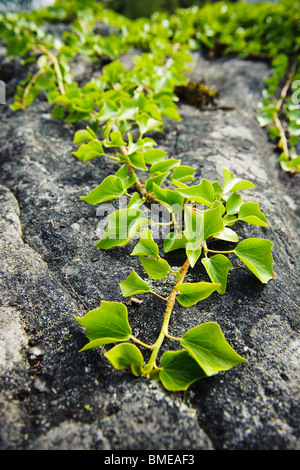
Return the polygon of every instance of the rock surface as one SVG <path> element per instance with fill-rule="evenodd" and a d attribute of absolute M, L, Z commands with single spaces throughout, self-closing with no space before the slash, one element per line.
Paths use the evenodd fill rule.
<path fill-rule="evenodd" d="M 50 118 L 50 106 L 42 99 L 24 112 L 13 113 L 5 106 L 1 106 L 0 165 L 0 250 L 1 254 L 0 275 L 0 336 L 1 404 L 0 409 L 1 449 L 92 450 L 129 450 L 138 449 L 161 450 L 299 450 L 299 265 L 299 208 L 298 201 L 299 175 L 290 176 L 282 172 L 265 133 L 258 125 L 254 116 L 268 70 L 266 64 L 233 59 L 209 63 L 195 54 L 194 80 L 207 79 L 218 84 L 220 90 L 219 109 L 202 111 L 180 103 L 181 123 L 167 122 L 163 133 L 155 137 L 168 154 L 182 159 L 183 163 L 197 167 L 196 178 L 222 179 L 222 166 L 232 170 L 237 176 L 251 179 L 257 188 L 248 193 L 250 200 L 258 201 L 269 222 L 269 227 L 240 226 L 240 236 L 267 238 L 273 242 L 275 279 L 264 286 L 244 267 L 233 260 L 235 268 L 229 272 L 227 293 L 223 296 L 215 295 L 191 308 L 187 316 L 177 304 L 170 327 L 175 336 L 204 321 L 211 320 L 219 323 L 227 340 L 247 361 L 244 365 L 196 383 L 185 393 L 169 393 L 158 383 L 136 378 L 126 372 L 115 371 L 104 357 L 102 349 L 78 352 L 86 342 L 83 330 L 73 318 L 99 306 L 102 300 L 123 301 L 118 284 L 134 269 L 144 277 L 140 267 L 130 255 L 131 246 L 102 252 L 94 247 L 104 220 L 99 212 L 79 199 L 117 168 L 111 163 L 101 159 L 84 164 L 72 156 L 74 127 Z M 164 304 L 160 299 L 148 296 L 141 305 L 127 305 L 135 336 L 155 339 L 160 327 Z M 206 276 L 200 264 L 195 266 L 188 279 L 198 280 Z M 182 265 L 183 255 L 173 255 L 168 260 L 174 266 Z M 168 296 L 168 285 L 159 281 L 157 286 Z M 233 107 L 225 111 L 224 105 Z"/>

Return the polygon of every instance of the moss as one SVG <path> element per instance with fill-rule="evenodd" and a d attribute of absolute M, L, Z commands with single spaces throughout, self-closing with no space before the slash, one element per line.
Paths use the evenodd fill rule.
<path fill-rule="evenodd" d="M 203 83 L 191 80 L 187 85 L 183 86 L 179 86 L 175 88 L 175 94 L 177 95 L 181 102 L 201 109 L 205 107 L 215 105 L 216 103 L 216 99 L 218 96 L 218 90 L 213 90 Z"/>

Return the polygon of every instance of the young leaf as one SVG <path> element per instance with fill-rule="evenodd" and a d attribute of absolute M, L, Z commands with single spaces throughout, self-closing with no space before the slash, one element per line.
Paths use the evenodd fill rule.
<path fill-rule="evenodd" d="M 109 139 L 111 140 L 105 139 L 104 144 L 104 146 L 108 148 L 113 147 L 121 147 L 127 144 L 123 140 L 120 131 L 112 131 L 110 134 Z"/>
<path fill-rule="evenodd" d="M 144 359 L 142 354 L 138 347 L 130 343 L 123 343 L 117 345 L 104 354 L 109 360 L 112 364 L 115 369 L 120 370 L 131 370 L 133 364 L 136 366 L 142 367 L 144 363 Z"/>
<path fill-rule="evenodd" d="M 164 151 L 159 149 L 149 149 L 145 151 L 144 154 L 145 163 L 148 164 L 152 165 L 161 161 L 162 161 L 167 153 L 167 152 Z"/>
<path fill-rule="evenodd" d="M 122 341 L 126 341 L 129 339 L 132 332 L 128 320 L 127 307 L 121 303 L 102 301 L 100 308 L 90 311 L 83 318 L 73 317 L 86 329 L 86 335 L 90 342 L 84 346 L 81 350 L 82 351 L 106 344 Z"/>
<path fill-rule="evenodd" d="M 157 199 L 162 202 L 165 203 L 171 207 L 174 213 L 181 213 L 182 211 L 184 199 L 176 190 L 161 189 L 156 183 L 153 183 L 153 193 L 156 198 Z"/>
<path fill-rule="evenodd" d="M 132 273 L 128 276 L 126 280 L 120 283 L 119 284 L 120 287 L 123 294 L 123 296 L 131 296 L 140 294 L 148 292 L 151 290 L 149 285 L 144 281 L 138 275 L 133 269 Z"/>
<path fill-rule="evenodd" d="M 122 179 L 114 175 L 110 175 L 102 181 L 100 185 L 92 190 L 88 195 L 80 197 L 81 199 L 89 204 L 94 205 L 120 197 L 126 192 L 126 188 L 123 185 Z"/>
<path fill-rule="evenodd" d="M 228 199 L 226 203 L 226 210 L 227 214 L 232 215 L 237 214 L 240 208 L 243 203 L 242 196 L 241 198 L 240 194 L 233 192 Z"/>
<path fill-rule="evenodd" d="M 162 259 L 153 258 L 141 256 L 139 256 L 139 259 L 145 270 L 150 278 L 155 279 L 163 279 L 168 273 L 170 269 L 168 262 Z"/>
<path fill-rule="evenodd" d="M 167 390 L 174 391 L 178 391 L 187 390 L 190 385 L 196 381 L 205 377 L 206 375 L 199 365 L 186 350 L 182 350 L 178 351 L 168 351 L 163 354 L 161 362 L 161 369 L 159 373 L 159 377 L 163 385 Z"/>
<path fill-rule="evenodd" d="M 239 241 L 239 238 L 236 232 L 231 229 L 227 227 L 223 227 L 225 228 L 220 232 L 216 234 L 213 236 L 214 238 L 226 241 L 235 243 Z"/>
<path fill-rule="evenodd" d="M 266 222 L 267 220 L 265 216 L 261 211 L 259 207 L 259 204 L 254 202 L 246 202 L 241 205 L 241 206 L 239 210 L 238 215 L 239 220 L 255 225 L 264 226 L 268 226 Z"/>
<path fill-rule="evenodd" d="M 108 216 L 108 225 L 101 240 L 94 246 L 98 248 L 107 249 L 117 246 L 123 246 L 127 244 L 148 222 L 144 212 L 138 209 L 132 207 L 119 210 Z"/>
<path fill-rule="evenodd" d="M 210 296 L 216 290 L 221 287 L 221 283 L 200 282 L 196 283 L 184 283 L 177 286 L 177 290 L 181 293 L 176 298 L 181 305 L 188 307 L 194 305 L 200 301 Z"/>
<path fill-rule="evenodd" d="M 193 175 L 195 171 L 195 168 L 189 166 L 183 165 L 181 165 L 174 169 L 174 170 L 170 178 L 171 181 L 174 180 L 185 182 L 183 181 L 189 181 L 194 179 Z"/>
<path fill-rule="evenodd" d="M 74 139 L 74 144 L 77 144 L 96 139 L 96 135 L 94 131 L 91 128 L 87 127 L 86 129 L 82 129 L 75 132 Z"/>
<path fill-rule="evenodd" d="M 234 252 L 252 272 L 262 283 L 267 283 L 271 278 L 275 277 L 273 270 L 273 258 L 271 252 L 273 245 L 269 240 L 250 238 L 242 241 L 238 244 L 234 251 Z"/>
<path fill-rule="evenodd" d="M 212 206 L 214 199 L 214 188 L 212 184 L 206 179 L 202 179 L 199 185 L 183 188 L 176 189 L 182 196 L 188 200 L 207 206 Z"/>
<path fill-rule="evenodd" d="M 134 248 L 131 254 L 132 255 L 139 255 L 157 257 L 159 256 L 159 250 L 158 245 L 154 242 L 152 238 L 150 229 L 148 227 L 146 230 L 141 233 L 140 237 L 139 242 Z"/>
<path fill-rule="evenodd" d="M 103 148 L 101 142 L 97 140 L 93 140 L 86 144 L 82 144 L 77 151 L 72 153 L 79 159 L 85 162 L 92 159 L 100 156 L 105 154 L 104 153 Z"/>
<path fill-rule="evenodd" d="M 170 170 L 180 165 L 180 160 L 176 159 L 168 159 L 166 160 L 158 161 L 151 166 L 150 171 L 151 174 L 154 175 L 157 173 L 162 173 Z"/>
<path fill-rule="evenodd" d="M 214 375 L 223 370 L 227 370 L 246 361 L 239 355 L 238 355 L 225 339 L 220 327 L 216 322 L 208 322 L 191 329 L 183 335 L 180 342 L 183 347 L 189 352 L 206 374 L 208 376 Z"/>
<path fill-rule="evenodd" d="M 225 293 L 227 281 L 228 271 L 233 268 L 232 264 L 228 258 L 221 254 L 216 255 L 209 258 L 204 258 L 201 260 L 206 270 L 208 275 L 213 283 L 219 283 L 220 287 L 217 288 L 217 293 L 221 294 Z"/>
<path fill-rule="evenodd" d="M 251 182 L 247 180 L 243 180 L 234 176 L 232 172 L 225 168 L 223 168 L 223 181 L 224 179 L 223 194 L 230 192 L 232 192 L 242 190 L 250 188 L 255 188 L 254 184 Z"/>
<path fill-rule="evenodd" d="M 179 249 L 184 249 L 186 245 L 187 241 L 184 234 L 182 233 L 174 234 L 176 233 L 171 232 L 165 237 L 163 245 L 163 248 L 165 252 L 166 253 Z"/>

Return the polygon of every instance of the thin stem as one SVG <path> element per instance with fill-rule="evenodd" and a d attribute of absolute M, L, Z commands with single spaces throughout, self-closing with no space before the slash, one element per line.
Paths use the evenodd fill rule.
<path fill-rule="evenodd" d="M 131 334 L 130 339 L 131 339 L 135 342 L 146 348 L 151 349 L 153 349 L 154 346 L 153 345 L 149 345 L 141 341 L 132 335 Z"/>
<path fill-rule="evenodd" d="M 168 334 L 168 328 L 171 315 L 174 305 L 176 297 L 177 292 L 177 288 L 183 281 L 190 265 L 188 258 L 180 269 L 181 279 L 177 281 L 168 299 L 167 307 L 166 308 L 163 322 L 162 326 L 161 331 L 156 341 L 153 346 L 153 350 L 149 360 L 147 366 L 156 367 L 156 359 L 160 348 L 165 338 Z"/>
<path fill-rule="evenodd" d="M 48 56 L 51 60 L 54 66 L 58 82 L 58 86 L 61 94 L 63 95 L 65 94 L 65 90 L 63 81 L 63 77 L 61 72 L 59 62 L 55 55 L 50 51 L 48 50 L 43 46 L 39 46 L 37 49 L 41 52 Z"/>
<path fill-rule="evenodd" d="M 153 194 L 147 192 L 144 186 L 139 180 L 131 163 L 127 160 L 126 163 L 128 171 L 130 176 L 135 174 L 136 179 L 134 184 L 136 188 L 143 198 L 147 199 L 151 199 L 154 203 L 161 204 L 161 201 L 157 200 Z M 128 152 L 125 146 L 121 146 L 123 147 L 120 147 L 121 152 L 124 157 L 128 157 Z"/>
<path fill-rule="evenodd" d="M 235 250 L 221 251 L 212 250 L 207 248 L 205 251 L 213 253 L 223 254 L 227 254 L 235 252 L 233 251 Z"/>
<path fill-rule="evenodd" d="M 168 299 L 151 290 L 150 291 L 150 292 L 160 298 L 165 301 L 169 300 Z"/>

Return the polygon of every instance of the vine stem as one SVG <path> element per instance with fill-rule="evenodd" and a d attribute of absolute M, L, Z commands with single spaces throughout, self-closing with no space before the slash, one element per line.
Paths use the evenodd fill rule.
<path fill-rule="evenodd" d="M 180 269 L 181 278 L 177 282 L 174 287 L 168 299 L 167 305 L 162 326 L 161 331 L 155 343 L 154 343 L 152 352 L 147 365 L 147 369 L 151 367 L 154 368 L 156 367 L 156 359 L 160 348 L 163 342 L 165 337 L 170 337 L 168 333 L 168 328 L 171 315 L 174 305 L 176 297 L 177 292 L 177 288 L 183 281 L 190 265 L 188 258 Z"/>
<path fill-rule="evenodd" d="M 54 66 L 56 75 L 57 76 L 59 91 L 60 89 L 60 94 L 63 95 L 65 94 L 65 90 L 63 81 L 63 77 L 60 68 L 59 62 L 56 56 L 50 51 L 43 46 L 38 46 L 37 49 L 38 50 L 49 57 L 49 58 L 52 62 Z"/>
<path fill-rule="evenodd" d="M 279 113 L 282 107 L 284 100 L 291 85 L 294 77 L 296 73 L 296 62 L 293 63 L 293 64 L 287 80 L 284 86 L 281 91 L 280 98 L 278 101 L 276 105 L 276 111 L 274 115 L 274 122 L 277 129 L 279 133 L 280 139 L 281 139 L 282 149 L 284 153 L 288 158 L 290 157 L 287 139 L 286 135 L 281 122 L 279 118 Z"/>
<path fill-rule="evenodd" d="M 162 203 L 158 199 L 157 200 L 153 194 L 147 192 L 144 186 L 139 180 L 135 172 L 133 167 L 129 161 L 127 159 L 126 163 L 128 171 L 130 176 L 134 174 L 136 178 L 135 182 L 135 186 L 136 188 L 143 198 L 147 199 L 151 199 L 154 203 L 161 205 Z M 128 152 L 125 146 L 121 146 L 123 147 L 120 147 L 121 152 L 124 157 L 128 157 Z"/>

